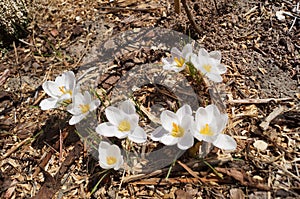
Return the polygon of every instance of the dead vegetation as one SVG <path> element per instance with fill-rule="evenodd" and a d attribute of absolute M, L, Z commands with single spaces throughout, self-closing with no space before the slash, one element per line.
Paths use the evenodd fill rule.
<path fill-rule="evenodd" d="M 60 0 L 48 1 L 36 0 L 29 9 L 33 20 L 28 28 L 29 36 L 14 43 L 9 51 L 1 50 L 0 75 L 0 155 L 0 198 L 165 198 L 300 198 L 300 176 L 299 172 L 300 150 L 299 146 L 300 113 L 299 106 L 300 94 L 299 89 L 300 43 L 299 18 L 294 24 L 294 19 L 300 16 L 296 1 L 245 1 L 233 0 L 211 1 L 186 1 L 201 33 L 194 29 L 185 13 L 175 14 L 173 1 L 129 1 L 119 0 L 111 3 L 107 1 L 71 0 L 64 1 Z M 52 79 L 67 70 L 79 71 L 80 67 L 97 60 L 98 47 L 104 42 L 118 33 L 140 27 L 162 27 L 175 30 L 191 36 L 202 46 L 210 50 L 221 50 L 222 60 L 229 70 L 225 76 L 227 111 L 231 119 L 226 132 L 233 135 L 238 144 L 237 151 L 228 154 L 214 148 L 204 161 L 193 157 L 194 151 L 187 153 L 175 163 L 167 180 L 168 167 L 150 173 L 134 175 L 115 171 L 104 174 L 96 161 L 87 151 L 85 143 L 81 142 L 73 127 L 68 126 L 66 115 L 58 111 L 41 111 L 37 105 L 45 96 L 41 88 L 42 82 Z M 120 66 L 132 66 L 157 60 L 156 56 L 147 51 L 142 56 L 135 52 L 119 58 L 115 63 Z M 285 20 L 278 20 L 277 11 L 284 11 Z M 148 98 L 139 93 L 139 97 L 146 102 Z"/>

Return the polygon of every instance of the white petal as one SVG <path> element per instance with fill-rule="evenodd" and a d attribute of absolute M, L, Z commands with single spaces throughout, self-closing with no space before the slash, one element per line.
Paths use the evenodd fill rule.
<path fill-rule="evenodd" d="M 55 108 L 57 108 L 58 104 L 57 103 L 57 99 L 53 98 L 49 98 L 42 100 L 39 106 L 40 106 L 42 110 L 47 110 Z"/>
<path fill-rule="evenodd" d="M 106 116 L 109 122 L 116 126 L 120 125 L 119 124 L 125 117 L 122 111 L 115 107 L 111 106 L 110 106 L 105 109 Z"/>
<path fill-rule="evenodd" d="M 108 137 L 112 137 L 115 136 L 115 132 L 117 131 L 117 128 L 110 123 L 108 122 L 104 123 L 102 123 L 97 126 L 96 128 L 96 132 L 100 135 Z"/>
<path fill-rule="evenodd" d="M 190 132 L 186 132 L 184 136 L 179 140 L 177 144 L 178 148 L 182 150 L 186 150 L 193 146 L 194 142 L 194 138 L 193 136 Z"/>
<path fill-rule="evenodd" d="M 114 167 L 114 170 L 119 170 L 123 164 L 124 162 L 123 156 L 120 156 L 120 157 Z"/>
<path fill-rule="evenodd" d="M 219 74 L 223 74 L 226 73 L 227 69 L 225 65 L 221 64 L 217 64 L 216 67 L 219 73 Z"/>
<path fill-rule="evenodd" d="M 223 81 L 222 76 L 218 75 L 220 74 L 209 73 L 204 74 L 211 80 L 211 81 L 216 82 L 218 83 Z"/>
<path fill-rule="evenodd" d="M 162 126 L 161 126 L 157 128 L 151 133 L 150 138 L 154 141 L 159 141 L 162 137 L 164 135 L 168 133 Z"/>
<path fill-rule="evenodd" d="M 180 126 L 184 129 L 186 130 L 184 131 L 188 131 L 191 127 L 192 126 L 194 121 L 193 122 L 193 117 L 190 115 L 186 115 L 185 118 L 184 116 L 180 122 Z"/>
<path fill-rule="evenodd" d="M 231 137 L 227 135 L 223 134 L 219 134 L 219 136 L 217 138 L 212 144 L 217 147 L 221 149 L 228 150 L 235 150 L 237 146 L 236 141 Z"/>
<path fill-rule="evenodd" d="M 194 54 L 192 54 L 191 57 L 191 61 L 195 68 L 199 70 L 199 66 L 200 64 L 199 63 L 198 56 Z"/>
<path fill-rule="evenodd" d="M 122 132 L 117 130 L 118 131 L 113 132 L 115 133 L 115 137 L 119 138 L 117 139 L 122 139 L 127 137 L 130 132 L 131 131 L 126 132 Z"/>
<path fill-rule="evenodd" d="M 171 132 L 173 128 L 173 123 L 178 124 L 179 124 L 179 122 L 176 114 L 168 110 L 166 110 L 161 113 L 160 118 L 163 128 L 169 132 Z"/>
<path fill-rule="evenodd" d="M 219 51 L 211 51 L 209 54 L 210 57 L 219 61 L 221 60 L 221 52 Z"/>
<path fill-rule="evenodd" d="M 85 91 L 83 97 L 83 101 L 84 103 L 82 104 L 89 104 L 92 100 L 91 94 L 87 91 Z"/>
<path fill-rule="evenodd" d="M 182 106 L 182 107 L 177 110 L 176 114 L 177 116 L 180 121 L 187 115 L 192 115 L 192 110 L 190 106 L 186 104 Z"/>
<path fill-rule="evenodd" d="M 85 101 L 84 95 L 83 95 L 80 93 L 76 93 L 73 95 L 73 99 L 72 100 L 74 104 L 74 106 L 77 106 L 81 104 L 86 104 Z"/>
<path fill-rule="evenodd" d="M 179 139 L 168 134 L 164 135 L 161 139 L 160 142 L 168 146 L 172 145 L 176 145 L 174 144 L 178 143 Z"/>
<path fill-rule="evenodd" d="M 190 57 L 192 53 L 193 49 L 192 45 L 190 44 L 186 44 L 183 49 L 182 51 L 182 55 L 184 59 L 188 60 Z"/>
<path fill-rule="evenodd" d="M 171 50 L 171 54 L 173 58 L 175 57 L 179 58 L 182 57 L 182 53 L 177 49 L 179 48 L 173 47 Z"/>
<path fill-rule="evenodd" d="M 43 90 L 50 96 L 54 98 L 58 98 L 63 94 L 59 89 L 59 88 L 55 82 L 51 81 L 47 81 L 43 83 L 42 86 Z"/>
<path fill-rule="evenodd" d="M 69 71 L 64 73 L 65 75 L 65 83 L 64 81 L 66 88 L 66 89 L 71 90 L 73 90 L 75 87 L 76 86 L 76 82 L 75 75 L 73 71 Z"/>
<path fill-rule="evenodd" d="M 73 115 L 71 119 L 69 120 L 69 124 L 72 125 L 79 123 L 81 120 L 85 118 L 86 114 L 83 114 L 79 115 Z"/>
<path fill-rule="evenodd" d="M 126 113 L 127 114 L 133 114 L 137 113 L 135 111 L 135 107 L 133 103 L 129 100 L 125 100 L 127 101 L 122 102 L 119 107 L 119 109 Z"/>
<path fill-rule="evenodd" d="M 207 109 L 208 108 L 199 107 L 196 112 L 195 119 L 196 124 L 199 129 L 199 126 L 204 126 L 205 124 L 209 124 L 212 119 L 212 113 L 211 113 L 205 109 Z"/>
<path fill-rule="evenodd" d="M 99 99 L 95 99 L 97 100 L 93 100 L 90 104 L 90 111 L 92 111 L 96 109 L 97 109 L 98 105 L 99 107 L 101 103 Z"/>
<path fill-rule="evenodd" d="M 128 134 L 128 139 L 129 139 L 134 142 L 137 143 L 143 143 L 147 140 L 147 136 L 145 131 L 142 129 L 144 128 L 142 128 L 138 126 L 138 127 L 135 128 L 134 131 Z"/>
<path fill-rule="evenodd" d="M 203 48 L 200 48 L 199 53 L 198 51 L 198 55 L 199 59 L 201 57 L 209 57 L 209 53 Z"/>

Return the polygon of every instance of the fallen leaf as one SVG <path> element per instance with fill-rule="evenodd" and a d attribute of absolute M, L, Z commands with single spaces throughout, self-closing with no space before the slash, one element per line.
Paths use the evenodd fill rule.
<path fill-rule="evenodd" d="M 260 151 L 265 151 L 267 149 L 268 145 L 267 143 L 262 140 L 256 140 L 253 144 L 254 147 Z"/>

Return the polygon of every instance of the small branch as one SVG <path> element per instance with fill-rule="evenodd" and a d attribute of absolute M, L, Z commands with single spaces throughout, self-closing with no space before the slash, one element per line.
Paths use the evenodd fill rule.
<path fill-rule="evenodd" d="M 191 24 L 196 31 L 199 35 L 202 35 L 202 32 L 199 28 L 195 21 L 193 16 L 192 15 L 190 10 L 187 4 L 187 1 L 185 0 L 181 0 L 182 3 L 188 18 Z"/>
<path fill-rule="evenodd" d="M 276 103 L 283 101 L 290 101 L 294 99 L 292 98 L 268 98 L 266 99 L 243 99 L 233 100 L 229 100 L 228 103 L 233 104 L 261 104 L 268 103 L 272 101 L 274 101 Z"/>

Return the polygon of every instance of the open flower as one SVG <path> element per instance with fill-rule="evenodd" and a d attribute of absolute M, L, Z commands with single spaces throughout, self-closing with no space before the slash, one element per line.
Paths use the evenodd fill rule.
<path fill-rule="evenodd" d="M 105 169 L 109 169 L 114 168 L 114 170 L 118 170 L 122 165 L 124 162 L 122 154 L 121 156 L 121 151 L 119 147 L 116 145 L 112 145 L 107 142 L 103 141 L 101 141 L 99 145 L 99 150 L 98 148 L 99 156 L 99 163 L 101 167 Z"/>
<path fill-rule="evenodd" d="M 109 122 L 99 124 L 96 128 L 96 132 L 101 135 L 104 136 L 108 137 L 112 137 L 114 136 L 120 139 L 122 139 L 128 137 L 128 139 L 136 143 L 142 143 L 146 141 L 147 140 L 147 136 L 145 131 L 138 125 L 139 118 L 140 117 L 136 114 L 134 105 L 133 105 L 129 100 L 122 102 L 118 108 L 116 107 L 111 106 L 106 108 L 105 110 L 106 116 Z"/>
<path fill-rule="evenodd" d="M 67 71 L 69 72 L 65 72 L 60 76 L 56 77 L 55 81 L 47 81 L 42 84 L 42 86 L 43 90 L 52 98 L 48 98 L 41 101 L 40 106 L 42 110 L 48 110 L 53 108 L 57 108 L 60 104 L 60 102 L 61 102 L 72 99 L 72 96 L 77 89 L 76 86 L 76 81 L 74 73 L 71 71 Z"/>
<path fill-rule="evenodd" d="M 79 93 L 75 93 L 73 97 L 73 101 L 72 104 L 68 105 L 67 110 L 67 111 L 73 115 L 69 122 L 70 125 L 73 125 L 80 122 L 83 119 L 90 113 L 88 112 L 94 111 L 100 104 L 100 100 L 96 99 L 97 100 L 92 100 L 91 94 L 87 91 L 85 91 L 84 94 Z"/>
<path fill-rule="evenodd" d="M 161 113 L 160 118 L 162 125 L 162 127 L 158 127 L 151 135 L 151 139 L 155 141 L 159 141 L 166 145 L 173 145 L 177 144 L 178 148 L 182 149 L 180 150 L 185 150 L 193 146 L 194 140 L 193 136 L 190 131 L 190 128 L 193 122 L 192 111 L 190 106 L 189 105 L 185 105 L 178 109 L 176 113 L 166 110 Z"/>
<path fill-rule="evenodd" d="M 191 57 L 191 61 L 193 65 L 211 80 L 215 82 L 221 82 L 222 80 L 221 74 L 224 74 L 226 71 L 226 67 L 220 63 L 221 61 L 221 53 L 218 51 L 213 51 L 209 53 L 205 50 L 206 49 L 201 48 L 198 53 L 198 56 L 194 54 Z"/>
<path fill-rule="evenodd" d="M 176 72 L 179 72 L 185 69 L 186 65 L 186 63 L 190 61 L 190 57 L 192 54 L 192 45 L 190 44 L 186 44 L 181 52 L 175 47 L 171 49 L 171 58 L 162 58 L 162 61 L 164 65 L 163 68 L 165 70 L 172 70 Z"/>
<path fill-rule="evenodd" d="M 195 120 L 192 130 L 194 137 L 200 141 L 205 141 L 211 143 L 215 146 L 222 149 L 229 150 L 233 150 L 236 148 L 236 144 L 235 140 L 231 137 L 222 133 L 222 132 L 225 128 L 228 120 L 228 118 L 227 114 L 222 114 L 216 106 L 217 105 L 209 105 L 205 108 L 201 107 L 196 111 Z"/>

